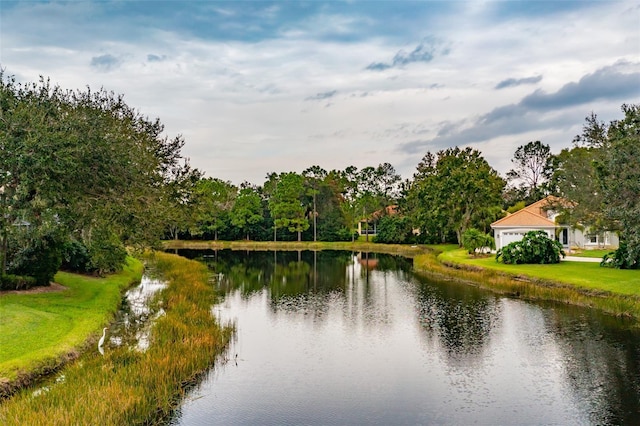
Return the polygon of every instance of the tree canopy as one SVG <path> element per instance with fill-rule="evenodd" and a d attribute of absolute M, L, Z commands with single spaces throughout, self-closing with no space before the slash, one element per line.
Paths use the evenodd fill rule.
<path fill-rule="evenodd" d="M 159 238 L 164 225 L 161 208 L 155 209 L 163 202 L 165 184 L 173 181 L 185 171 L 180 151 L 185 141 L 180 136 L 170 139 L 163 135 L 163 126 L 159 120 L 150 120 L 126 104 L 122 96 L 103 90 L 65 91 L 44 79 L 36 83 L 21 84 L 0 72 L 0 231 L 2 238 L 2 272 L 24 270 L 21 264 L 22 254 L 46 240 L 49 246 L 59 251 L 66 240 L 77 240 L 88 248 L 93 269 L 100 272 L 119 268 L 124 259 L 111 260 L 104 251 L 121 250 L 122 245 L 147 244 Z"/>
<path fill-rule="evenodd" d="M 462 244 L 462 235 L 466 229 L 472 227 L 490 210 L 501 203 L 501 196 L 505 183 L 481 155 L 479 151 L 469 148 L 461 149 L 457 147 L 439 151 L 435 157 L 429 152 L 423 159 L 408 192 L 408 197 L 415 223 L 420 230 L 432 236 L 432 241 L 444 241 L 448 232 L 455 233 L 458 244 Z"/>

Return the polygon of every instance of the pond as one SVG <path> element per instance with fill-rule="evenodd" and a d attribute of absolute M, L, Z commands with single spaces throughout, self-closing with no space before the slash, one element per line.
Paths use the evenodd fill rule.
<path fill-rule="evenodd" d="M 250 252 L 246 251 L 181 251 L 207 264 L 223 298 L 212 310 L 222 321 L 233 320 L 238 330 L 233 343 L 225 357 L 187 397 L 171 423 L 176 425 L 423 424 L 636 424 L 640 418 L 640 333 L 633 323 L 591 310 L 550 303 L 532 303 L 504 297 L 453 281 L 433 281 L 413 274 L 411 260 L 396 256 L 333 251 L 311 252 Z"/>

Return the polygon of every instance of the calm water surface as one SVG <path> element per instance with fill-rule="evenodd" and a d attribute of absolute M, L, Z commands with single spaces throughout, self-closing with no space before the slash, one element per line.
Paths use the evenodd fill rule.
<path fill-rule="evenodd" d="M 536 304 L 500 297 L 464 284 L 426 280 L 412 274 L 410 260 L 386 255 L 339 252 L 200 252 L 182 252 L 209 264 L 224 300 L 212 308 L 215 316 L 236 322 L 237 336 L 227 355 L 188 396 L 172 423 L 181 425 L 422 424 L 549 424 L 553 425 L 608 424 L 640 424 L 640 332 L 630 323 L 585 309 L 549 304 Z"/>

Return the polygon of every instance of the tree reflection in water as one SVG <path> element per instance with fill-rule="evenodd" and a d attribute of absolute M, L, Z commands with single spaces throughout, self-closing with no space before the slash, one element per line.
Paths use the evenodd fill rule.
<path fill-rule="evenodd" d="M 525 419 L 547 423 L 634 424 L 640 416 L 640 334 L 636 326 L 591 310 L 549 303 L 529 303 L 496 295 L 462 283 L 416 277 L 411 271 L 411 261 L 402 257 L 378 254 L 337 251 L 253 252 L 224 250 L 219 251 L 180 253 L 200 260 L 209 266 L 222 295 L 242 300 L 247 305 L 264 300 L 268 308 L 266 318 L 260 312 L 253 314 L 271 327 L 283 323 L 307 335 L 293 337 L 300 342 L 271 343 L 292 349 L 297 347 L 317 331 L 329 330 L 337 334 L 311 338 L 331 343 L 328 348 L 317 342 L 308 350 L 334 362 L 334 368 L 349 364 L 352 371 L 332 371 L 337 375 L 350 374 L 360 368 L 352 358 L 375 365 L 371 350 L 383 357 L 402 357 L 399 364 L 381 361 L 376 373 L 391 381 L 399 379 L 404 398 L 394 413 L 406 413 L 409 424 L 430 419 L 437 423 L 476 421 L 482 423 L 512 423 Z M 373 402 L 358 399 L 358 404 L 376 410 L 375 398 L 394 398 L 382 393 L 369 396 Z M 340 350 L 351 351 L 358 345 L 358 353 L 342 360 Z M 385 353 L 377 344 L 398 345 Z M 404 403 L 420 410 L 413 418 Z M 294 332 L 288 329 L 277 333 L 280 338 Z M 357 388 L 357 383 L 346 383 L 339 386 Z M 286 375 L 296 375 L 289 364 Z M 300 381 L 304 383 L 309 373 L 305 371 Z M 321 424 L 329 419 L 318 414 Z M 298 357 L 294 362 L 309 366 Z M 321 382 L 325 376 L 319 375 L 313 379 Z M 414 394 L 423 395 L 415 401 Z M 226 403 L 233 404 L 231 395 Z"/>

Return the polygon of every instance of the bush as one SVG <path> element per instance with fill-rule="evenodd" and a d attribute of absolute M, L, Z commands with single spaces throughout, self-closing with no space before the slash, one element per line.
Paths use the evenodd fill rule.
<path fill-rule="evenodd" d="M 606 267 L 622 269 L 640 269 L 640 256 L 635 256 L 628 248 L 626 241 L 621 241 L 618 249 L 605 255 L 600 265 Z"/>
<path fill-rule="evenodd" d="M 470 228 L 465 231 L 462 236 L 462 242 L 463 246 L 469 254 L 475 254 L 485 248 L 491 249 L 495 248 L 495 244 L 494 240 L 491 236 L 480 231 L 474 228 Z"/>
<path fill-rule="evenodd" d="M 26 290 L 36 286 L 37 284 L 36 279 L 32 277 L 26 276 L 21 276 L 8 274 L 0 276 L 0 290 Z"/>
<path fill-rule="evenodd" d="M 544 231 L 528 231 L 521 241 L 511 243 L 496 252 L 496 261 L 501 261 L 506 264 L 551 264 L 560 262 L 560 256 L 565 256 L 562 246 L 558 241 L 550 239 Z"/>
<path fill-rule="evenodd" d="M 61 267 L 66 270 L 73 272 L 78 272 L 83 273 L 90 272 L 90 258 L 88 248 L 78 240 L 72 239 L 65 243 L 62 250 L 63 254 L 63 261 Z"/>
<path fill-rule="evenodd" d="M 31 241 L 29 245 L 21 248 L 13 257 L 8 266 L 8 272 L 11 274 L 33 277 L 36 281 L 36 285 L 43 286 L 49 285 L 55 274 L 62 264 L 62 244 L 55 238 L 51 236 L 46 236 L 40 239 Z"/>

